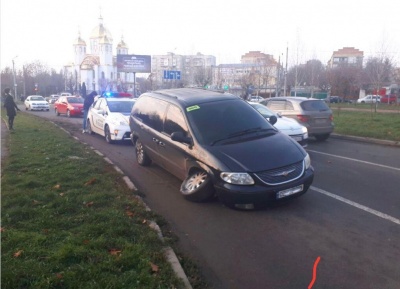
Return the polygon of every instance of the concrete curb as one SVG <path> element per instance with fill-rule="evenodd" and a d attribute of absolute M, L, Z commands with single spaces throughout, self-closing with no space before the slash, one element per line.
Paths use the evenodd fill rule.
<path fill-rule="evenodd" d="M 164 248 L 164 255 L 170 264 L 178 278 L 182 280 L 186 289 L 193 289 L 175 253 L 171 247 L 168 246 Z M 137 191 L 137 187 L 134 184 L 129 178 L 128 176 L 124 175 L 124 172 L 117 166 L 107 157 L 99 151 L 92 147 L 90 147 L 93 151 L 104 159 L 108 163 L 114 166 L 114 169 L 123 176 L 123 180 L 124 180 L 128 188 L 134 191 Z M 161 231 L 160 227 L 153 221 L 149 221 L 149 227 L 156 231 L 157 234 L 161 241 L 164 242 L 164 238 Z M 55 123 L 51 122 L 57 127 L 61 129 L 76 140 L 85 145 L 89 145 L 84 142 L 70 132 L 61 127 Z M 141 197 L 137 195 L 133 196 L 145 207 L 146 211 L 151 211 L 151 210 Z"/>
<path fill-rule="evenodd" d="M 383 140 L 365 137 L 350 136 L 333 133 L 332 132 L 331 137 L 334 138 L 348 140 L 366 143 L 371 143 L 389 146 L 396 146 L 400 147 L 400 141 L 395 141 Z"/>

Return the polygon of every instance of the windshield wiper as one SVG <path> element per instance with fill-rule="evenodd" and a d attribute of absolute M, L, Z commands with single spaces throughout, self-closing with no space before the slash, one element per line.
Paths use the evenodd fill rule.
<path fill-rule="evenodd" d="M 217 143 L 218 142 L 241 136 L 252 133 L 261 132 L 272 131 L 270 130 L 274 131 L 274 129 L 272 128 L 267 128 L 255 127 L 257 128 L 252 128 L 229 134 L 229 135 L 223 138 L 214 141 L 209 145 L 213 145 Z"/>

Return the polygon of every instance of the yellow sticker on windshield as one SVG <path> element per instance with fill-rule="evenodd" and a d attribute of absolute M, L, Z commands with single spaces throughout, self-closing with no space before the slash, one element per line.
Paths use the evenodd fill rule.
<path fill-rule="evenodd" d="M 201 108 L 197 105 L 196 105 L 186 108 L 187 112 L 191 112 L 190 111 L 199 109 Z"/>

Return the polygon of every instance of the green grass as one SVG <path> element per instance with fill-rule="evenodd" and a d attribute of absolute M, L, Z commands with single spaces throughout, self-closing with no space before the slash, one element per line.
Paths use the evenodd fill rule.
<path fill-rule="evenodd" d="M 163 250 L 167 244 L 162 242 L 154 231 L 148 226 L 149 220 L 162 221 L 161 217 L 147 211 L 125 184 L 120 174 L 110 165 L 88 147 L 79 143 L 49 122 L 25 113 L 18 113 L 15 122 L 16 131 L 11 132 L 8 145 L 10 149 L 8 158 L 2 163 L 1 198 L 1 280 L 2 288 L 175 288 L 182 288 L 182 283 L 175 275 L 170 265 L 164 257 Z M 2 118 L 6 117 L 2 110 Z"/>
<path fill-rule="evenodd" d="M 340 109 L 333 109 L 334 116 L 335 130 L 334 132 L 339 134 L 373 138 L 384 140 L 400 141 L 400 113 L 395 112 L 391 113 L 385 112 L 376 112 L 373 110 L 355 111 L 351 111 Z"/>

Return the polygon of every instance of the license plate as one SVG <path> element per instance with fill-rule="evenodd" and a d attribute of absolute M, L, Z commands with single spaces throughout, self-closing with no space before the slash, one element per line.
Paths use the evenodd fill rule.
<path fill-rule="evenodd" d="M 277 199 L 279 199 L 295 194 L 303 191 L 303 185 L 300 185 L 298 186 L 284 190 L 278 192 L 276 196 Z"/>
<path fill-rule="evenodd" d="M 302 141 L 303 139 L 303 137 L 301 136 L 292 136 L 292 138 L 296 141 Z"/>
<path fill-rule="evenodd" d="M 320 124 L 326 123 L 327 121 L 327 119 L 317 119 L 316 118 L 315 123 Z"/>

